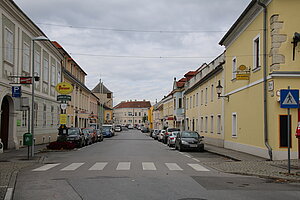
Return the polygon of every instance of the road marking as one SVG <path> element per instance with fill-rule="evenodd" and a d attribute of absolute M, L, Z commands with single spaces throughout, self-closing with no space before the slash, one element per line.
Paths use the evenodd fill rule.
<path fill-rule="evenodd" d="M 143 171 L 144 170 L 157 170 L 153 162 L 142 162 Z"/>
<path fill-rule="evenodd" d="M 108 163 L 106 162 L 99 162 L 95 163 L 91 168 L 88 169 L 91 170 L 103 170 L 104 168 Z"/>
<path fill-rule="evenodd" d="M 132 163 L 128 162 L 119 162 L 117 167 L 116 170 L 130 170 L 130 164 Z"/>
<path fill-rule="evenodd" d="M 207 169 L 199 164 L 187 164 L 195 170 L 198 171 L 211 171 Z"/>
<path fill-rule="evenodd" d="M 198 162 L 201 162 L 197 159 L 195 158 L 191 158 L 194 160 Z"/>
<path fill-rule="evenodd" d="M 60 170 L 61 171 L 71 171 L 75 170 L 80 167 L 80 166 L 84 164 L 85 163 L 73 163 Z"/>
<path fill-rule="evenodd" d="M 14 188 L 7 188 L 6 194 L 4 200 L 11 200 L 13 195 L 13 192 Z"/>
<path fill-rule="evenodd" d="M 57 163 L 55 164 L 47 164 L 38 168 L 37 168 L 31 171 L 46 171 L 60 164 L 61 163 Z"/>
<path fill-rule="evenodd" d="M 182 171 L 183 169 L 179 167 L 176 163 L 165 163 L 165 165 L 170 169 L 168 170 L 175 171 Z"/>
<path fill-rule="evenodd" d="M 179 151 L 177 152 L 183 155 L 184 153 Z"/>
<path fill-rule="evenodd" d="M 190 158 L 192 157 L 186 154 L 183 155 L 189 158 Z"/>

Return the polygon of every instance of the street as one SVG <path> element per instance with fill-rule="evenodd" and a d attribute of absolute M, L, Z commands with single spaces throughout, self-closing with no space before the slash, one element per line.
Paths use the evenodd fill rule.
<path fill-rule="evenodd" d="M 93 144 L 76 151 L 51 152 L 45 153 L 46 158 L 44 164 L 38 164 L 32 167 L 23 169 L 18 175 L 13 200 L 54 199 L 72 200 L 81 199 L 89 200 L 96 199 L 120 199 L 124 200 L 153 199 L 230 199 L 300 199 L 300 189 L 298 184 L 276 183 L 260 178 L 222 173 L 202 164 L 204 162 L 227 162 L 226 158 L 207 152 L 180 152 L 170 148 L 165 145 L 154 140 L 147 135 L 137 130 L 121 131 L 113 138 L 105 138 L 103 142 Z"/>

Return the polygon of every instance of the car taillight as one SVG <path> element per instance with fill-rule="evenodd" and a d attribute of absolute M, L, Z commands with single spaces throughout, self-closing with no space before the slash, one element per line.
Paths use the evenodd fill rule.
<path fill-rule="evenodd" d="M 174 138 L 175 137 L 170 137 L 170 140 L 173 140 Z"/>

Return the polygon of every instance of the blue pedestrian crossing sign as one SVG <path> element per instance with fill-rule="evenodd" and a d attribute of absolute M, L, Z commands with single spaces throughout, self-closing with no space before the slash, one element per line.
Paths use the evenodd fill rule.
<path fill-rule="evenodd" d="M 280 107 L 283 108 L 299 108 L 299 90 L 283 89 L 281 90 L 280 91 Z"/>

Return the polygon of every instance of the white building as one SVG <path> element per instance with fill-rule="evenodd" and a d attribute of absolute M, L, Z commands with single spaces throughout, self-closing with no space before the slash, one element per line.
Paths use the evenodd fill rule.
<path fill-rule="evenodd" d="M 13 78 L 10 76 L 32 76 L 32 57 L 33 45 L 32 38 L 40 36 L 46 36 L 24 13 L 12 0 L 2 0 L 0 3 L 0 24 L 1 28 L 0 33 L 0 60 L 2 66 L 0 68 L 0 80 L 1 128 L 0 137 L 4 145 L 4 149 L 19 148 L 22 144 L 22 137 L 24 133 L 28 132 L 28 127 L 29 111 L 18 111 L 17 99 L 12 97 L 12 83 L 18 83 L 20 78 Z M 55 90 L 55 85 L 61 81 L 61 64 L 62 56 L 50 41 L 35 41 L 34 63 L 35 69 L 35 76 L 39 76 L 40 80 L 35 83 L 35 106 L 34 110 L 35 120 L 35 136 L 36 144 L 49 142 L 56 139 L 58 124 L 58 115 L 60 111 L 59 105 L 56 99 L 57 94 Z M 29 105 L 31 105 L 31 85 L 22 85 L 22 97 L 29 97 Z"/>

